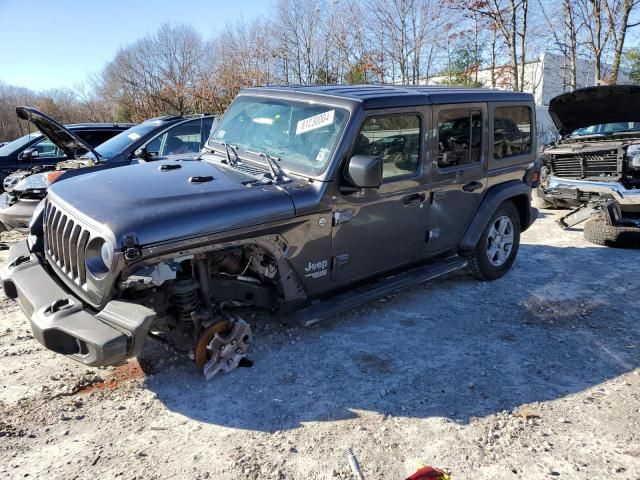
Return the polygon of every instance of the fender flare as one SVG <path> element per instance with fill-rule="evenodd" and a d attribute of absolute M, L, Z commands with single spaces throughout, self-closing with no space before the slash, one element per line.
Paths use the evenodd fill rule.
<path fill-rule="evenodd" d="M 479 241 L 482 234 L 491 217 L 499 206 L 505 201 L 517 197 L 526 197 L 526 204 L 528 208 L 524 208 L 524 212 L 521 212 L 522 219 L 521 226 L 522 231 L 526 230 L 533 222 L 535 218 L 535 213 L 530 205 L 531 189 L 527 184 L 521 181 L 515 180 L 509 182 L 503 183 L 489 189 L 483 198 L 459 245 L 459 250 L 464 251 L 473 250 Z"/>

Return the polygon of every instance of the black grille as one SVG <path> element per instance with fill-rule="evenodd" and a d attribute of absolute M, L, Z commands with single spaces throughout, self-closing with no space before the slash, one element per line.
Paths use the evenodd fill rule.
<path fill-rule="evenodd" d="M 616 149 L 608 151 L 585 154 L 555 155 L 551 159 L 551 166 L 552 174 L 559 177 L 576 178 L 615 177 L 620 175 L 620 166 L 618 162 L 618 153 Z"/>
<path fill-rule="evenodd" d="M 89 232 L 49 201 L 46 206 L 44 230 L 45 238 L 45 248 L 48 260 L 58 266 L 61 272 L 81 287 L 86 281 L 85 250 L 90 236 Z"/>

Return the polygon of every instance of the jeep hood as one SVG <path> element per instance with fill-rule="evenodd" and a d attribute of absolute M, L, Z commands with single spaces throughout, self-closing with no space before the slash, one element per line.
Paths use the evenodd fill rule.
<path fill-rule="evenodd" d="M 57 146 L 65 152 L 66 156 L 70 159 L 75 158 L 75 152 L 79 149 L 85 149 L 91 151 L 98 159 L 100 157 L 89 144 L 83 141 L 83 140 L 47 115 L 31 107 L 24 106 L 16 107 L 16 114 L 20 119 L 31 122 L 35 126 Z"/>
<path fill-rule="evenodd" d="M 611 85 L 580 89 L 554 97 L 550 102 L 548 111 L 561 135 L 565 136 L 577 129 L 599 124 L 622 122 L 640 122 L 640 86 L 630 85 Z"/>
<path fill-rule="evenodd" d="M 256 180 L 239 172 L 206 162 L 189 160 L 154 162 L 90 172 L 55 183 L 49 188 L 49 196 L 64 209 L 71 209 L 70 213 L 100 229 L 104 226 L 112 232 L 119 247 L 124 234 L 135 234 L 140 245 L 146 246 L 178 239 L 216 233 L 293 217 L 295 213 L 294 204 L 289 194 L 276 185 L 247 186 L 244 182 Z"/>

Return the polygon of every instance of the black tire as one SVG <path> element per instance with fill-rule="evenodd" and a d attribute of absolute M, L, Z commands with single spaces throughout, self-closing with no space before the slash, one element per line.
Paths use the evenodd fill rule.
<path fill-rule="evenodd" d="M 556 209 L 559 207 L 555 204 L 547 201 L 542 195 L 539 188 L 537 188 L 532 191 L 532 202 L 534 206 L 539 209 Z"/>
<path fill-rule="evenodd" d="M 492 216 L 485 229 L 475 249 L 466 255 L 469 263 L 468 267 L 472 275 L 479 279 L 487 281 L 499 279 L 509 271 L 515 260 L 519 248 L 521 227 L 519 214 L 514 204 L 510 201 L 506 201 L 499 206 Z M 508 218 L 513 228 L 513 239 L 511 248 L 504 262 L 498 265 L 492 263 L 489 257 L 489 248 L 492 246 L 490 236 L 490 231 L 498 222 L 503 217 Z"/>
<path fill-rule="evenodd" d="M 626 223 L 615 225 L 609 225 L 603 220 L 590 220 L 585 224 L 584 231 L 584 238 L 590 242 L 599 245 L 617 248 L 640 248 L 640 228 L 634 224 L 630 223 Z"/>

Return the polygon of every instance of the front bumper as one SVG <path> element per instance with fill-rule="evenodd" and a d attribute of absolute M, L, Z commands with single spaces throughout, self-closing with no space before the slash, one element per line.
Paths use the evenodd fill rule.
<path fill-rule="evenodd" d="M 583 180 L 576 180 L 550 176 L 545 183 L 544 189 L 546 195 L 552 199 L 557 197 L 562 199 L 566 197 L 569 199 L 578 199 L 579 192 L 604 196 L 617 201 L 623 208 L 629 206 L 640 206 L 640 189 L 628 190 L 620 182 L 603 182 Z"/>
<path fill-rule="evenodd" d="M 14 229 L 27 232 L 29 223 L 37 206 L 41 200 L 37 199 L 21 199 L 12 205 L 8 205 L 8 193 L 3 193 L 0 197 L 0 222 L 4 225 L 6 230 L 10 230 Z"/>
<path fill-rule="evenodd" d="M 110 301 L 104 309 L 96 313 L 86 309 L 79 299 L 64 289 L 49 273 L 38 256 L 30 252 L 26 240 L 12 245 L 7 264 L 1 274 L 5 296 L 16 300 L 31 323 L 34 337 L 48 349 L 67 356 L 90 366 L 109 365 L 116 364 L 130 357 L 138 356 L 141 352 L 150 326 L 155 317 L 155 312 L 143 306 L 119 300 Z"/>

